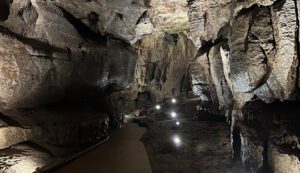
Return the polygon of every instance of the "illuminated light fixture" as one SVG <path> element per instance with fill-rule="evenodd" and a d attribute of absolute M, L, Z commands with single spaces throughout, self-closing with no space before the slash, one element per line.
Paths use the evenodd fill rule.
<path fill-rule="evenodd" d="M 175 112 L 171 112 L 171 116 L 172 118 L 176 118 L 177 114 Z"/>
<path fill-rule="evenodd" d="M 160 111 L 161 107 L 160 105 L 156 105 L 155 107 L 158 111 L 159 109 Z"/>
<path fill-rule="evenodd" d="M 180 146 L 182 143 L 182 142 L 179 136 L 174 136 L 173 138 L 173 142 L 174 142 L 176 146 Z"/>
<path fill-rule="evenodd" d="M 171 101 L 172 103 L 176 103 L 177 101 L 174 97 Z"/>
<path fill-rule="evenodd" d="M 179 126 L 180 124 L 180 122 L 178 121 L 176 121 L 176 125 Z"/>

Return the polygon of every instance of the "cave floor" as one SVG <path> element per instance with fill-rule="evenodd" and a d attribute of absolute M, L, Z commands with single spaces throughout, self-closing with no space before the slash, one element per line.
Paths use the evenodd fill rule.
<path fill-rule="evenodd" d="M 230 128 L 227 123 L 221 120 L 207 121 L 198 121 L 193 119 L 195 105 L 191 103 L 173 106 L 163 105 L 160 111 L 150 108 L 141 113 L 145 117 L 138 120 L 139 124 L 146 126 L 148 130 L 132 123 L 126 124 L 124 129 L 114 129 L 111 134 L 111 139 L 106 143 L 59 169 L 55 173 L 81 173 L 85 172 L 130 173 L 145 173 L 149 172 L 160 173 L 231 173 L 245 173 L 247 172 L 238 161 L 233 161 L 230 140 Z M 177 118 L 172 118 L 169 114 L 174 110 L 177 114 Z M 177 145 L 175 141 L 175 137 L 180 140 Z M 176 121 L 180 121 L 180 125 L 176 125 Z"/>
<path fill-rule="evenodd" d="M 230 140 L 230 127 L 220 118 L 220 120 L 208 121 L 193 120 L 193 115 L 195 108 L 193 104 L 187 103 L 187 104 L 175 106 L 162 106 L 162 110 L 158 111 L 153 109 L 146 111 L 147 118 L 138 122 L 147 127 L 147 132 L 142 139 L 145 145 L 149 157 L 153 172 L 158 173 L 221 173 L 242 173 L 246 172 L 239 161 L 233 161 Z M 174 111 L 177 112 L 177 118 L 172 118 L 169 114 Z M 176 125 L 176 121 L 180 122 L 180 125 Z M 178 143 L 176 145 L 176 139 Z"/>
<path fill-rule="evenodd" d="M 83 173 L 87 172 L 94 173 L 100 172 L 98 173 L 148 173 L 152 172 L 149 160 L 145 149 L 143 144 L 140 140 L 147 129 L 138 126 L 137 124 L 130 123 L 125 125 L 125 128 L 119 129 L 114 129 L 111 134 L 111 139 L 106 143 L 68 164 L 55 172 L 58 173 Z"/>

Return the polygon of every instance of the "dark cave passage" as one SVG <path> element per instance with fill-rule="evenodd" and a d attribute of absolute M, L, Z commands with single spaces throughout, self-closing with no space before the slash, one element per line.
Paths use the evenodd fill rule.
<path fill-rule="evenodd" d="M 299 66 L 300 0 L 257 0 L 239 1 L 225 0 L 221 1 L 201 0 L 87 0 L 81 1 L 63 0 L 0 0 L 0 173 L 65 172 L 118 172 L 142 173 L 146 172 L 233 173 L 300 173 L 300 144 L 299 109 L 300 91 Z"/>

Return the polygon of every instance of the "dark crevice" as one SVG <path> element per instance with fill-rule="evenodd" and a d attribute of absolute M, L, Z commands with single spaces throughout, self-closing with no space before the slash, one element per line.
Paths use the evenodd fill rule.
<path fill-rule="evenodd" d="M 262 78 L 257 86 L 258 87 L 256 87 L 249 92 L 253 92 L 265 84 L 267 84 L 267 81 L 270 77 L 272 71 L 270 67 L 268 62 L 268 58 L 266 53 L 264 49 L 260 46 L 259 46 L 261 50 L 265 57 L 264 60 L 264 64 L 266 64 L 267 68 L 267 73 L 264 74 L 263 78 Z"/>
<path fill-rule="evenodd" d="M 155 76 L 155 80 L 156 82 L 160 82 L 161 74 L 162 76 L 162 71 L 161 67 L 158 66 L 156 69 Z"/>
<path fill-rule="evenodd" d="M 232 133 L 232 145 L 234 154 L 233 158 L 234 156 L 234 160 L 238 161 L 241 160 L 241 155 L 240 157 L 241 149 L 241 144 L 240 129 L 238 127 L 234 127 Z"/>
<path fill-rule="evenodd" d="M 176 90 L 175 88 L 172 88 L 171 92 L 172 90 L 172 96 L 176 95 L 175 94 Z"/>
<path fill-rule="evenodd" d="M 281 11 L 283 7 L 286 2 L 286 0 L 278 0 L 280 1 L 276 1 L 273 5 L 274 10 L 277 11 Z"/>
<path fill-rule="evenodd" d="M 272 27 L 273 33 L 272 31 L 273 35 L 272 34 L 273 37 L 273 42 L 272 42 L 274 46 L 275 51 L 276 50 L 277 44 L 275 40 L 274 32 L 274 28 L 273 24 L 272 15 L 271 8 L 269 7 L 267 8 L 269 13 L 270 19 L 270 23 L 271 21 L 270 26 Z"/>
<path fill-rule="evenodd" d="M 203 18 L 204 20 L 204 27 L 206 27 L 208 22 L 207 15 L 208 17 L 207 12 L 204 12 Z"/>
<path fill-rule="evenodd" d="M 251 15 L 253 16 L 249 19 L 248 23 L 248 27 L 247 34 L 244 41 L 244 54 L 248 51 L 250 40 L 251 39 L 258 40 L 258 38 L 252 33 L 251 32 L 252 27 L 255 19 L 254 20 L 255 15 Z M 255 9 L 253 9 L 257 14 L 258 12 L 258 11 L 255 7 Z"/>
<path fill-rule="evenodd" d="M 0 0 L 0 21 L 4 21 L 7 20 L 10 14 L 10 2 L 9 4 L 8 0 Z"/>
<path fill-rule="evenodd" d="M 148 18 L 148 13 L 146 10 L 140 17 L 137 21 L 136 24 L 138 24 L 142 22 L 142 20 Z"/>
<path fill-rule="evenodd" d="M 87 26 L 79 19 L 78 19 L 75 17 L 69 12 L 63 8 L 57 5 L 56 5 L 63 13 L 63 14 L 67 21 L 71 23 L 77 31 L 82 37 L 93 41 L 96 42 L 100 43 L 102 45 L 106 45 L 107 43 L 107 36 L 103 36 L 94 32 L 92 29 Z M 94 21 L 89 21 L 93 23 L 98 22 L 97 18 L 99 18 L 93 13 L 88 16 L 92 16 L 93 20 Z"/>
<path fill-rule="evenodd" d="M 147 70 L 148 78 L 147 76 L 148 81 L 152 81 L 155 77 L 155 72 L 157 67 L 155 66 L 157 66 L 156 63 L 149 62 L 146 66 Z"/>
<path fill-rule="evenodd" d="M 205 53 L 209 52 L 210 49 L 214 46 L 222 42 L 228 42 L 228 40 L 223 38 L 224 37 L 220 37 L 218 38 L 214 41 L 211 40 L 203 42 L 202 40 L 202 46 L 198 51 L 196 57 L 198 57 L 204 54 Z"/>
<path fill-rule="evenodd" d="M 139 92 L 136 101 L 135 99 L 135 104 L 136 108 L 141 109 L 139 108 L 147 107 L 151 106 L 153 103 L 150 92 L 149 91 L 145 91 L 143 92 Z"/>
<path fill-rule="evenodd" d="M 273 172 L 269 165 L 269 161 L 268 154 L 269 150 L 268 141 L 267 139 L 266 141 L 264 141 L 263 147 L 264 149 L 262 155 L 263 153 L 263 164 L 261 173 L 271 173 Z"/>
<path fill-rule="evenodd" d="M 69 23 L 72 24 L 79 34 L 82 37 L 92 41 L 98 43 L 103 46 L 107 46 L 107 45 L 109 41 L 107 40 L 112 40 L 119 41 L 125 45 L 129 46 L 128 42 L 127 42 L 108 33 L 105 33 L 105 35 L 102 35 L 97 33 L 90 28 L 79 19 L 78 19 L 65 9 L 57 5 L 56 6 L 62 11 L 64 16 Z M 93 24 L 97 22 L 98 24 L 98 14 L 92 12 L 92 14 L 90 14 L 89 23 Z M 91 21 L 91 17 L 92 15 L 92 19 Z M 133 49 L 128 49 L 131 50 Z"/>
<path fill-rule="evenodd" d="M 179 35 L 176 33 L 171 34 L 167 33 L 165 33 L 165 37 L 164 37 L 167 42 L 173 45 L 177 45 L 177 43 L 179 39 Z"/>
<path fill-rule="evenodd" d="M 116 15 L 121 19 L 119 20 L 123 20 L 124 19 L 124 15 L 120 13 L 116 13 Z"/>
<path fill-rule="evenodd" d="M 8 126 L 21 127 L 22 127 L 19 122 L 16 121 L 12 119 L 7 116 L 3 115 L 5 114 L 0 113 L 0 120 L 4 121 Z"/>
<path fill-rule="evenodd" d="M 149 82 L 150 81 L 152 81 L 155 77 L 155 73 L 157 66 L 156 68 L 156 63 L 153 63 L 153 67 L 151 73 Z"/>
<path fill-rule="evenodd" d="M 187 0 L 188 6 L 192 5 L 195 1 L 196 0 Z"/>
<path fill-rule="evenodd" d="M 0 33 L 2 33 L 4 34 L 12 37 L 15 38 L 24 44 L 31 46 L 32 48 L 36 50 L 40 50 L 51 57 L 53 52 L 57 52 L 66 53 L 66 50 L 62 48 L 56 47 L 47 43 L 31 38 L 24 37 L 23 35 L 9 31 L 8 29 L 2 26 L 0 26 Z"/>
<path fill-rule="evenodd" d="M 256 4 L 254 4 L 248 8 L 244 8 L 238 12 L 239 13 L 235 16 L 241 16 L 246 15 L 254 10 L 255 12 L 255 8 L 256 10 L 259 6 Z"/>
<path fill-rule="evenodd" d="M 189 80 L 188 72 L 185 72 L 181 78 L 180 83 L 180 93 L 184 93 L 188 94 L 188 90 L 189 91 L 191 90 L 190 85 L 191 87 L 191 84 Z"/>
<path fill-rule="evenodd" d="M 88 14 L 89 24 L 93 26 L 93 25 L 97 25 L 97 24 L 99 20 L 99 15 L 95 12 L 91 12 Z"/>
<path fill-rule="evenodd" d="M 299 52 L 300 47 L 299 38 L 300 40 L 299 33 L 300 29 L 299 26 L 300 28 L 299 17 L 298 19 L 299 15 L 298 10 L 299 7 L 297 5 L 297 0 L 294 0 L 295 5 L 296 9 L 295 10 L 296 14 L 296 18 L 297 28 L 298 26 L 296 33 L 296 41 L 295 39 L 296 46 L 295 51 L 297 51 L 298 65 L 296 71 L 296 77 L 295 88 L 296 88 L 293 95 L 298 97 L 299 93 L 299 86 L 300 84 L 299 79 L 300 71 L 299 67 L 300 59 L 300 50 Z"/>
<path fill-rule="evenodd" d="M 163 69 L 162 76 L 162 82 L 165 83 L 166 83 L 167 79 L 167 71 L 168 67 L 167 69 L 168 65 L 167 67 Z"/>
<path fill-rule="evenodd" d="M 195 86 L 206 87 L 210 86 L 208 84 L 204 83 L 197 83 L 192 85 Z"/>

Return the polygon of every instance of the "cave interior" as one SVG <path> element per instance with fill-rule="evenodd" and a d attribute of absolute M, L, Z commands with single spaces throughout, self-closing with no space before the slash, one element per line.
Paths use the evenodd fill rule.
<path fill-rule="evenodd" d="M 300 173 L 300 66 L 299 62 L 300 56 L 300 0 L 294 0 L 94 0 L 0 0 L 0 173 L 11 173 L 54 172 L 59 173 L 105 172 L 110 173 L 165 173 L 169 172 L 202 173 Z"/>

